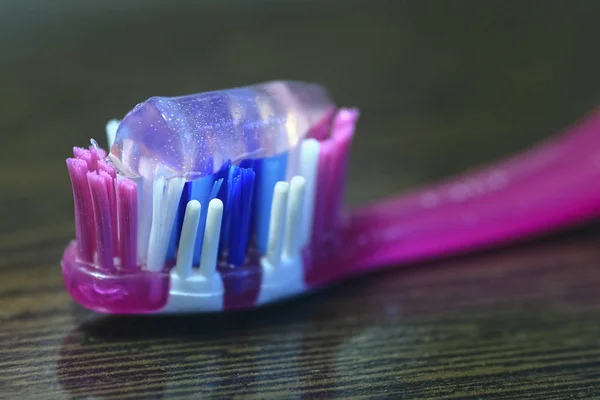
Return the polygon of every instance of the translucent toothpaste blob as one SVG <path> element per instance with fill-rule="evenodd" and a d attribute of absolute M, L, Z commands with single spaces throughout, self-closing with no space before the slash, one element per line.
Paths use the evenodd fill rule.
<path fill-rule="evenodd" d="M 335 108 L 326 91 L 318 85 L 295 82 L 272 82 L 254 86 L 209 92 L 179 97 L 153 97 L 135 107 L 120 123 L 114 143 L 110 150 L 110 159 L 120 172 L 126 176 L 134 177 L 155 174 L 158 169 L 169 177 L 182 177 L 188 180 L 193 180 L 219 172 L 227 163 L 237 164 L 244 160 L 269 158 L 286 153 L 298 153 L 300 141 L 306 138 L 310 130 L 332 112 Z M 297 173 L 297 157 L 289 157 L 296 161 L 288 167 L 287 175 L 292 176 Z"/>

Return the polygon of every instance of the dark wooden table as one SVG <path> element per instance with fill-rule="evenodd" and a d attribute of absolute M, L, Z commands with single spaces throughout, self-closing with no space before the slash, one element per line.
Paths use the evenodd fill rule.
<path fill-rule="evenodd" d="M 279 2 L 144 2 L 144 9 L 130 2 L 27 1 L 0 4 L 0 251 L 0 397 L 10 399 L 154 399 L 223 397 L 278 398 L 351 397 L 362 398 L 600 398 L 600 231 L 597 224 L 520 245 L 371 276 L 303 298 L 258 311 L 226 315 L 145 318 L 103 317 L 76 306 L 63 289 L 59 267 L 60 253 L 73 235 L 72 199 L 64 161 L 73 145 L 85 145 L 90 135 L 102 140 L 105 120 L 121 116 L 137 102 L 153 95 L 174 95 L 280 78 L 316 81 L 327 85 L 340 103 L 360 107 L 363 115 L 351 157 L 348 203 L 357 204 L 451 174 L 519 150 L 566 126 L 600 102 L 600 53 L 596 42 L 600 31 L 600 3 L 552 1 Z"/>

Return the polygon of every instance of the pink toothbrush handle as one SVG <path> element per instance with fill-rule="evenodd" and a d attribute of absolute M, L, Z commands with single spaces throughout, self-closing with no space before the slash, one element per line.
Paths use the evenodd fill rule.
<path fill-rule="evenodd" d="M 340 275 L 393 266 L 476 250 L 567 227 L 600 216 L 600 110 L 561 135 L 527 152 L 474 173 L 463 175 L 441 184 L 389 199 L 350 212 L 339 244 L 343 250 L 321 259 L 329 259 L 328 267 L 319 263 L 311 280 L 315 284 L 333 279 Z"/>

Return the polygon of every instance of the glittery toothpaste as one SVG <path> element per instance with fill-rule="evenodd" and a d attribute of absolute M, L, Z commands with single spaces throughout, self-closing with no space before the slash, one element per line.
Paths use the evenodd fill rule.
<path fill-rule="evenodd" d="M 318 85 L 288 81 L 274 81 L 256 85 L 176 97 L 152 97 L 139 104 L 124 117 L 118 128 L 115 140 L 110 152 L 110 159 L 122 174 L 131 177 L 153 176 L 159 171 L 167 177 L 183 177 L 188 181 L 218 172 L 228 161 L 236 163 L 242 160 L 271 157 L 286 152 L 294 152 L 311 128 L 324 119 L 334 106 L 325 89 Z M 289 169 L 288 174 L 296 173 Z"/>

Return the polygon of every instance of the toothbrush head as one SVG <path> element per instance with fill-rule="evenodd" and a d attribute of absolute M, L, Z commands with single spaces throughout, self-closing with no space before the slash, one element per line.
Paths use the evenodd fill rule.
<path fill-rule="evenodd" d="M 251 308 L 305 292 L 321 271 L 315 260 L 325 260 L 342 222 L 341 206 L 347 154 L 359 113 L 353 109 L 337 109 L 323 88 L 313 84 L 279 81 L 245 87 L 171 98 L 154 97 L 138 105 L 120 121 L 111 121 L 106 125 L 110 151 L 108 155 L 94 142 L 89 149 L 74 148 L 74 157 L 67 160 L 74 195 L 76 238 L 66 249 L 62 262 L 65 285 L 72 297 L 85 307 L 101 313 L 129 314 L 200 312 Z"/>

